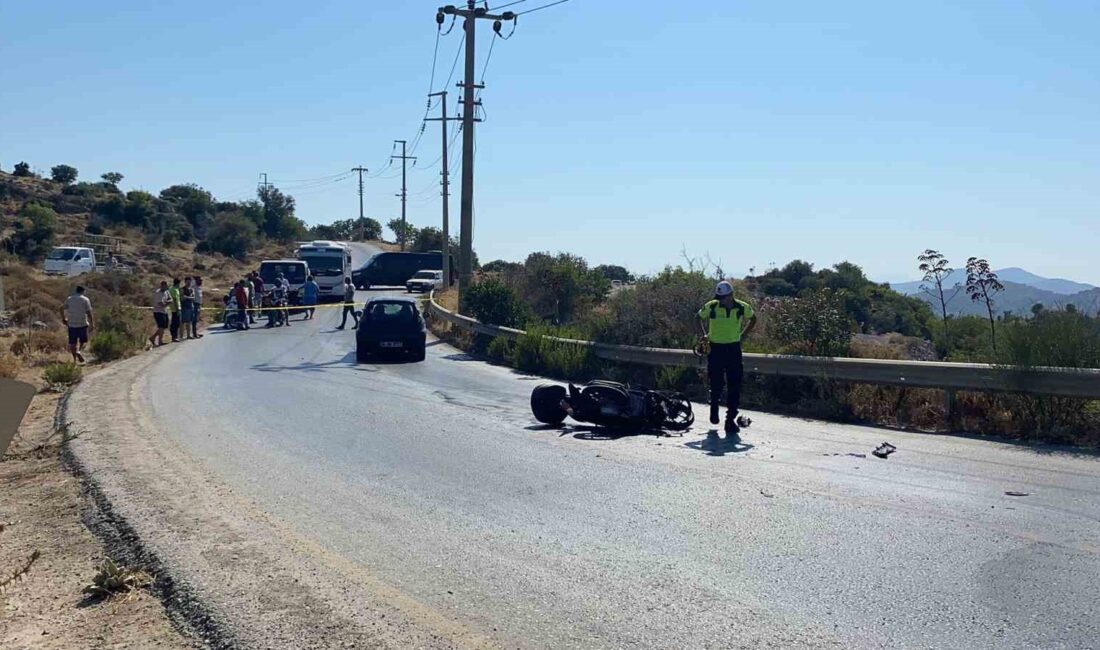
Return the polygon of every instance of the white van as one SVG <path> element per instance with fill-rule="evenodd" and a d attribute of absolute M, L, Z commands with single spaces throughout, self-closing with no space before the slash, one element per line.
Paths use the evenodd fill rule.
<path fill-rule="evenodd" d="M 81 247 L 55 247 L 45 260 L 43 270 L 48 275 L 77 276 L 96 271 L 96 260 L 95 253 L 91 248 Z"/>

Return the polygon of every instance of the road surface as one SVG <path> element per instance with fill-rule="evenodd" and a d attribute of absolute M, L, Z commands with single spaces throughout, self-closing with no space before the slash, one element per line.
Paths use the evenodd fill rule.
<path fill-rule="evenodd" d="M 535 647 L 829 647 L 1080 648 L 1100 645 L 1100 465 L 1095 457 L 954 437 L 916 434 L 758 414 L 738 446 L 719 441 L 704 423 L 682 437 L 607 437 L 592 429 L 536 427 L 527 402 L 536 379 L 477 361 L 442 343 L 431 344 L 425 363 L 354 364 L 353 332 L 335 330 L 338 308 L 286 328 L 210 335 L 157 358 L 134 390 L 150 421 L 220 482 L 326 553 L 490 644 Z M 886 439 L 899 448 L 888 461 L 868 453 Z"/>

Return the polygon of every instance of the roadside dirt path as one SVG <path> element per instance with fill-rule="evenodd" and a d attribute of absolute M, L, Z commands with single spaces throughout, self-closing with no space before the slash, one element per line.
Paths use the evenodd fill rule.
<path fill-rule="evenodd" d="M 61 396 L 57 393 L 37 394 L 7 454 L 0 461 L 0 583 L 25 566 L 35 550 L 41 554 L 22 578 L 8 585 L 0 595 L 0 647 L 7 649 L 150 648 L 177 649 L 202 647 L 176 630 L 159 600 L 146 589 L 100 602 L 87 600 L 80 590 L 92 581 L 98 566 L 112 552 L 87 526 L 101 516 L 92 500 L 85 494 L 81 481 L 68 467 L 63 456 L 63 431 L 54 426 L 55 413 Z M 35 368 L 20 379 L 36 384 Z"/>

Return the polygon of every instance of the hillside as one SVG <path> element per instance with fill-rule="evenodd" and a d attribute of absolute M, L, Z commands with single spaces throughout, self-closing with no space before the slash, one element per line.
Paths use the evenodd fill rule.
<path fill-rule="evenodd" d="M 245 258 L 238 259 L 202 249 L 201 242 L 192 236 L 189 241 L 177 240 L 149 230 L 121 223 L 107 223 L 101 213 L 104 205 L 117 200 L 126 201 L 122 192 L 109 183 L 85 183 L 65 185 L 37 177 L 18 177 L 0 171 L 0 262 L 21 267 L 19 274 L 30 273 L 30 278 L 45 279 L 39 271 L 42 257 L 54 246 L 79 244 L 87 240 L 89 233 L 117 237 L 119 241 L 118 257 L 132 267 L 137 277 L 152 276 L 162 278 L 200 274 L 212 281 L 214 286 L 222 286 L 246 272 L 254 260 L 285 252 L 286 246 L 277 242 L 257 240 Z"/>
<path fill-rule="evenodd" d="M 1046 278 L 1015 267 L 996 271 L 1006 290 L 995 297 L 995 314 L 1000 315 L 1009 312 L 1019 315 L 1027 315 L 1035 304 L 1041 304 L 1047 308 L 1063 308 L 1071 304 L 1082 312 L 1093 314 L 1100 313 L 1100 289 L 1087 284 L 1058 278 Z M 985 304 L 972 302 L 961 289 L 957 296 L 948 304 L 948 312 L 957 315 L 971 315 L 986 316 Z M 891 283 L 891 288 L 901 293 L 921 298 L 938 310 L 939 306 L 937 299 L 921 291 L 922 281 Z M 965 285 L 966 275 L 963 270 L 956 270 L 947 279 L 944 286 Z"/>
<path fill-rule="evenodd" d="M 1070 296 L 1098 288 L 1092 285 L 1060 278 L 1046 278 L 1017 267 L 1010 267 L 995 271 L 1002 282 L 1011 283 L 1022 285 L 1059 295 Z M 921 292 L 922 280 L 905 282 L 891 283 L 891 287 L 896 291 L 908 295 L 915 295 Z M 957 269 L 945 280 L 945 286 L 951 286 L 955 284 L 965 285 L 966 275 L 965 270 Z"/>

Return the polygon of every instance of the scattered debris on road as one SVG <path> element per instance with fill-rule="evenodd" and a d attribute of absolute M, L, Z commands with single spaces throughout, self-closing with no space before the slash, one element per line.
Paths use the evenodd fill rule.
<path fill-rule="evenodd" d="M 767 498 L 774 498 L 774 494 L 769 493 L 762 489 L 759 490 L 759 491 L 761 495 Z"/>
<path fill-rule="evenodd" d="M 878 458 L 886 459 L 893 453 L 898 449 L 893 445 L 887 442 L 884 442 L 871 453 Z"/>
<path fill-rule="evenodd" d="M 1018 497 L 1025 497 L 1030 495 L 1029 493 L 1016 491 L 1005 491 L 1005 495 L 1009 496 Z"/>
<path fill-rule="evenodd" d="M 743 428 L 749 428 L 752 423 L 752 419 L 748 417 L 743 415 L 739 415 L 736 419 L 736 423 L 738 427 Z"/>

